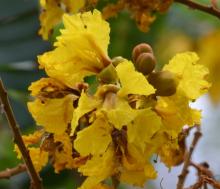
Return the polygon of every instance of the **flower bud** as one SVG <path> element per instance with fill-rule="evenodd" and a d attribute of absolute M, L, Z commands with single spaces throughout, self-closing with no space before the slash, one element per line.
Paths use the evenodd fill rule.
<path fill-rule="evenodd" d="M 152 50 L 151 46 L 145 43 L 142 43 L 134 47 L 133 51 L 132 52 L 132 56 L 133 62 L 137 62 L 136 61 L 140 54 L 145 53 L 149 53 L 153 54 L 153 50 Z"/>
<path fill-rule="evenodd" d="M 148 75 L 147 79 L 151 85 L 152 84 L 156 90 L 156 95 L 161 96 L 170 96 L 174 94 L 175 94 L 176 90 L 177 83 L 176 82 L 175 75 L 172 73 L 168 71 L 161 71 L 157 72 L 154 72 Z"/>
<path fill-rule="evenodd" d="M 116 56 L 118 57 L 115 57 L 112 59 L 112 63 L 115 67 L 119 64 L 125 61 L 126 59 L 121 56 Z"/>
<path fill-rule="evenodd" d="M 136 70 L 144 74 L 145 75 L 147 75 L 153 71 L 155 67 L 156 63 L 155 57 L 154 57 L 152 53 L 141 53 L 138 57 L 136 61 L 135 63 L 134 61 L 134 64 L 136 68 Z"/>
<path fill-rule="evenodd" d="M 117 74 L 115 68 L 111 63 L 110 65 L 109 65 L 101 71 L 98 75 L 98 76 L 101 81 L 101 82 L 106 83 L 115 83 L 117 79 Z"/>

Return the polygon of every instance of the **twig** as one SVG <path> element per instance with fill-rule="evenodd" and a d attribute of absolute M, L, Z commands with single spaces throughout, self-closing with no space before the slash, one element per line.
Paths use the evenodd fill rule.
<path fill-rule="evenodd" d="M 24 164 L 19 164 L 19 165 L 13 168 L 8 168 L 5 170 L 0 172 L 0 179 L 9 179 L 13 176 L 21 173 L 25 171 L 26 171 L 26 165 Z"/>
<path fill-rule="evenodd" d="M 191 161 L 190 164 L 192 166 L 197 169 L 198 173 L 198 177 L 200 175 L 205 175 L 211 178 L 214 178 L 214 176 L 211 170 L 208 169 L 208 166 L 203 165 L 208 163 L 205 163 L 197 164 Z"/>
<path fill-rule="evenodd" d="M 199 10 L 203 12 L 205 12 L 214 16 L 215 16 L 220 19 L 220 10 L 216 9 L 218 8 L 214 6 L 208 6 L 197 3 L 191 0 L 174 0 L 174 1 L 185 5 L 193 9 Z"/>
<path fill-rule="evenodd" d="M 183 167 L 181 174 L 180 173 L 177 185 L 177 189 L 183 189 L 184 184 L 186 177 L 188 173 L 188 166 L 189 168 L 191 158 L 196 145 L 198 141 L 202 134 L 201 134 L 200 130 L 200 126 L 196 126 L 197 130 L 194 134 L 194 137 L 192 143 L 188 152 L 186 152 L 186 154 Z"/>
<path fill-rule="evenodd" d="M 120 183 L 117 178 L 116 176 L 113 176 L 111 177 L 112 181 L 112 187 L 113 189 L 117 189 Z"/>
<path fill-rule="evenodd" d="M 3 84 L 2 80 L 0 78 L 0 96 L 1 102 L 3 105 L 4 111 L 6 115 L 9 125 L 13 133 L 14 139 L 14 143 L 17 144 L 18 147 L 22 155 L 22 156 L 27 168 L 27 170 L 31 179 L 31 187 L 35 189 L 41 189 L 43 188 L 41 179 L 34 167 L 32 161 L 30 157 L 29 152 L 26 147 L 22 138 L 22 136 L 17 123 L 15 119 L 14 115 L 9 102 L 8 96 Z"/>
<path fill-rule="evenodd" d="M 214 179 L 207 176 L 203 176 L 204 181 L 209 184 L 213 186 L 214 188 L 219 189 L 220 189 L 220 183 L 218 182 Z"/>
<path fill-rule="evenodd" d="M 208 164 L 205 162 L 206 163 L 197 164 L 193 162 L 191 162 L 190 165 L 197 169 L 199 178 L 199 180 L 202 180 L 203 185 L 206 186 L 208 185 L 206 184 L 209 184 L 213 186 L 214 188 L 219 189 L 220 189 L 220 183 L 217 181 L 216 181 L 212 172 L 209 168 Z"/>
<path fill-rule="evenodd" d="M 186 189 L 201 189 L 202 185 L 203 187 L 204 181 L 202 178 L 198 178 L 200 179 L 194 184 L 189 187 L 185 188 Z"/>

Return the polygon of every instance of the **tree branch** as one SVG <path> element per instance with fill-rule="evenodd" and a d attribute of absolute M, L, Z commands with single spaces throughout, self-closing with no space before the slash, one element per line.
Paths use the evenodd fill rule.
<path fill-rule="evenodd" d="M 3 84 L 2 80 L 0 78 L 0 97 L 2 105 L 1 106 L 6 116 L 10 127 L 13 133 L 15 145 L 16 143 L 18 147 L 22 155 L 22 156 L 27 168 L 27 170 L 31 179 L 31 187 L 35 189 L 41 189 L 43 188 L 40 176 L 39 176 L 34 167 L 31 159 L 29 153 L 28 149 L 26 147 L 22 138 L 22 136 L 17 123 L 14 116 L 12 109 L 9 102 L 8 96 Z"/>
<path fill-rule="evenodd" d="M 25 171 L 26 171 L 26 165 L 24 164 L 19 164 L 18 166 L 13 168 L 9 168 L 5 170 L 0 172 L 0 179 L 9 179 L 13 176 L 21 173 Z"/>
<path fill-rule="evenodd" d="M 184 184 L 186 177 L 188 173 L 188 166 L 189 168 L 191 158 L 196 145 L 198 142 L 201 136 L 202 135 L 200 130 L 200 126 L 196 126 L 197 130 L 194 134 L 194 137 L 189 150 L 186 154 L 183 167 L 181 174 L 180 173 L 177 185 L 177 189 L 183 189 Z"/>
<path fill-rule="evenodd" d="M 216 9 L 218 8 L 214 6 L 208 6 L 197 3 L 191 0 L 174 0 L 174 1 L 185 5 L 193 9 L 203 11 L 201 12 L 205 12 L 214 16 L 215 16 L 220 19 L 220 10 Z"/>

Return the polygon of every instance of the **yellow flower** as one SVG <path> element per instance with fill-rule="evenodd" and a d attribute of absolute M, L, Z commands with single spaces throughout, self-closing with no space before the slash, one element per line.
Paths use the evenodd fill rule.
<path fill-rule="evenodd" d="M 73 115 L 77 112 L 77 118 L 74 122 L 74 131 L 76 134 L 76 138 L 74 141 L 74 147 L 81 156 L 87 156 L 92 155 L 91 160 L 88 160 L 86 164 L 80 167 L 79 170 L 82 174 L 88 177 L 81 188 L 90 188 L 96 185 L 105 179 L 116 174 L 122 175 L 118 179 L 122 181 L 125 181 L 134 185 L 142 186 L 147 179 L 151 179 L 157 177 L 153 166 L 149 163 L 149 159 L 154 152 L 156 152 L 157 147 L 150 152 L 147 149 L 147 143 L 153 145 L 155 144 L 151 143 L 151 137 L 161 128 L 161 121 L 158 115 L 149 109 L 143 109 L 139 110 L 131 108 L 126 98 L 123 98 L 114 93 L 105 94 L 105 95 L 99 93 L 100 88 L 94 98 L 90 98 L 87 93 L 83 93 L 79 100 L 79 105 Z M 112 150 L 108 164 L 108 168 L 99 163 L 104 157 L 108 157 L 109 150 Z M 82 125 L 80 120 L 85 116 L 89 119 L 89 123 Z M 122 162 L 119 160 L 121 155 L 124 160 Z M 102 166 L 101 170 L 97 169 L 97 166 Z M 77 132 L 76 131 L 80 128 L 81 130 Z M 86 169 L 89 172 L 85 172 L 85 167 Z M 103 87 L 107 89 L 107 85 Z M 112 85 L 108 87 L 111 89 Z M 131 179 L 133 175 L 135 178 Z M 90 101 L 92 103 L 86 103 Z"/>
<path fill-rule="evenodd" d="M 55 49 L 38 57 L 40 66 L 44 69 L 50 78 L 45 78 L 33 83 L 29 88 L 31 95 L 35 97 L 34 101 L 28 103 L 28 108 L 38 125 L 43 126 L 43 132 L 26 138 L 27 145 L 39 145 L 39 141 L 43 141 L 39 148 L 31 149 L 33 158 L 39 159 L 42 155 L 36 150 L 40 149 L 44 155 L 39 165 L 35 164 L 38 171 L 46 162 L 46 157 L 50 156 L 56 173 L 64 169 L 77 169 L 86 178 L 80 189 L 108 188 L 100 184 L 112 176 L 119 181 L 126 182 L 133 185 L 143 186 L 146 180 L 156 178 L 157 174 L 150 160 L 154 154 L 160 155 L 163 162 L 168 166 L 174 166 L 177 160 L 172 161 L 170 156 L 182 150 L 178 138 L 185 124 L 191 126 L 200 123 L 201 116 L 199 111 L 192 109 L 188 104 L 206 92 L 210 84 L 206 81 L 207 69 L 203 66 L 197 63 L 198 58 L 196 54 L 188 52 L 176 55 L 162 71 L 171 72 L 173 83 L 177 82 L 172 94 L 164 94 L 155 92 L 161 86 L 156 84 L 167 79 L 164 75 L 160 80 L 150 81 L 150 75 L 146 76 L 136 70 L 133 62 L 123 59 L 117 66 L 108 56 L 109 35 L 110 29 L 108 23 L 103 20 L 99 11 L 95 11 L 71 15 L 64 14 L 63 18 L 64 28 L 54 45 Z M 84 83 L 85 77 L 95 75 L 97 79 L 97 90 L 93 93 L 89 92 L 91 85 Z M 49 136 L 45 140 L 38 138 L 43 135 Z M 162 82 L 166 89 L 166 84 L 171 82 Z M 68 1 L 62 1 L 65 5 Z M 180 158 L 184 155 L 180 154 Z"/>
<path fill-rule="evenodd" d="M 66 84 L 70 88 L 74 87 L 77 83 L 82 82 L 85 76 L 93 75 L 98 73 L 110 63 L 107 53 L 107 49 L 109 42 L 109 34 L 110 30 L 109 26 L 107 22 L 103 20 L 100 12 L 94 9 L 93 13 L 89 12 L 76 14 L 71 16 L 65 14 L 63 18 L 65 29 L 61 31 L 62 35 L 60 36 L 55 44 L 55 49 L 42 55 L 38 57 L 40 68 L 44 68 L 49 76 L 58 80 Z"/>
<path fill-rule="evenodd" d="M 166 70 L 176 74 L 177 78 L 179 82 L 177 89 L 177 92 L 181 92 L 185 94 L 185 95 L 188 99 L 192 100 L 196 99 L 203 94 L 208 91 L 210 85 L 206 79 L 207 76 L 209 72 L 207 68 L 206 67 L 199 64 L 198 61 L 199 59 L 196 53 L 188 52 L 184 53 L 180 53 L 173 57 L 168 64 L 164 66 L 163 70 Z"/>
<path fill-rule="evenodd" d="M 163 70 L 167 70 L 175 74 L 178 82 L 177 87 L 176 93 L 174 95 L 166 97 L 158 97 L 155 107 L 155 110 L 162 119 L 163 126 L 161 128 L 160 132 L 155 140 L 158 140 L 158 136 L 162 142 L 164 141 L 158 149 L 158 152 L 160 156 L 162 161 L 169 167 L 176 165 L 181 162 L 184 155 L 184 153 L 178 143 L 178 138 L 185 125 L 191 126 L 200 125 L 201 117 L 201 112 L 190 107 L 190 102 L 196 99 L 206 92 L 210 86 L 209 82 L 205 79 L 208 74 L 208 69 L 204 66 L 198 63 L 198 56 L 194 53 L 188 52 L 186 53 L 177 54 L 168 64 L 164 66 Z M 172 157 L 175 156 L 175 158 Z"/>
<path fill-rule="evenodd" d="M 201 116 L 201 112 L 197 110 L 190 108 L 188 99 L 180 94 L 180 95 L 177 94 L 170 97 L 163 97 L 159 98 L 155 107 L 156 112 L 161 116 L 163 123 L 163 128 L 164 132 L 168 133 L 174 138 L 176 138 L 180 132 L 181 132 L 184 125 L 193 126 L 198 124 L 199 125 L 200 124 Z"/>
<path fill-rule="evenodd" d="M 170 60 L 169 64 L 164 66 L 163 70 L 167 70 L 175 74 L 178 81 L 176 94 L 168 97 L 159 97 L 156 104 L 155 109 L 162 119 L 164 126 L 164 131 L 170 134 L 175 139 L 181 131 L 184 125 L 193 126 L 200 123 L 201 116 L 200 111 L 192 109 L 189 105 L 190 101 L 196 99 L 207 91 L 210 85 L 206 78 L 209 72 L 207 68 L 198 63 L 198 56 L 194 53 L 189 52 L 177 54 L 174 58 Z"/>
<path fill-rule="evenodd" d="M 85 2 L 84 0 L 76 0 L 78 1 L 72 0 L 40 0 L 40 5 L 42 9 L 42 14 L 41 12 L 40 17 L 41 29 L 39 30 L 39 34 L 42 35 L 43 39 L 46 40 L 48 39 L 54 27 L 55 26 L 61 21 L 62 17 L 62 15 L 66 12 L 71 13 L 75 13 L 81 8 L 84 6 Z"/>

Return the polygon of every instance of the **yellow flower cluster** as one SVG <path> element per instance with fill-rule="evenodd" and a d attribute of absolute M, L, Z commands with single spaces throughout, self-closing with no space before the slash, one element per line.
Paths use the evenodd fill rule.
<path fill-rule="evenodd" d="M 38 125 L 42 126 L 43 130 L 30 136 L 23 136 L 29 149 L 35 149 L 31 155 L 34 164 L 38 171 L 47 163 L 48 158 L 57 172 L 64 169 L 77 169 L 86 178 L 80 189 L 107 188 L 104 184 L 105 180 L 112 177 L 116 180 L 138 186 L 143 186 L 146 181 L 158 177 L 151 161 L 154 154 L 158 154 L 163 162 L 170 167 L 179 163 L 175 157 L 183 158 L 184 152 L 180 137 L 184 125 L 193 126 L 200 123 L 200 111 L 190 108 L 189 103 L 207 91 L 209 84 L 205 79 L 208 72 L 207 68 L 197 63 L 198 57 L 195 53 L 189 52 L 178 54 L 163 68 L 162 73 L 170 73 L 174 76 L 176 85 L 174 93 L 170 95 L 159 95 L 157 87 L 150 83 L 150 74 L 145 75 L 135 67 L 134 62 L 121 58 L 119 62 L 109 58 L 107 51 L 109 40 L 110 27 L 108 23 L 102 19 L 102 15 L 98 10 L 71 15 L 64 14 L 63 20 L 65 28 L 55 44 L 53 50 L 38 57 L 40 68 L 44 69 L 49 77 L 41 79 L 33 83 L 29 88 L 35 100 L 28 103 L 28 108 Z M 91 92 L 89 83 L 85 83 L 85 78 L 96 76 L 98 88 Z M 31 146 L 34 142 L 36 146 Z"/>

